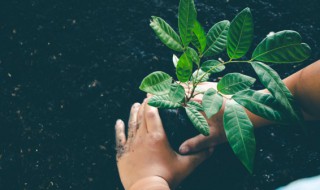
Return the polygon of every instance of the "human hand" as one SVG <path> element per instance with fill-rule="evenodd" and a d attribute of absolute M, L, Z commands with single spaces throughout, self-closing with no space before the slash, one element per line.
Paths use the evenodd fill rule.
<path fill-rule="evenodd" d="M 207 118 L 208 124 L 209 124 L 210 134 L 209 136 L 205 136 L 201 135 L 201 134 L 189 139 L 182 143 L 178 151 L 182 154 L 186 154 L 196 152 L 210 148 L 215 146 L 216 145 L 227 141 L 223 125 L 223 116 L 225 104 L 225 99 L 224 97 L 224 102 L 220 111 L 216 114 L 210 118 Z M 213 82 L 203 82 L 205 83 L 200 83 L 197 87 L 198 91 L 204 92 L 210 88 L 215 88 L 213 89 L 217 90 L 217 83 Z M 203 94 L 199 93 L 201 94 L 196 95 L 192 100 L 196 101 L 200 103 L 202 102 Z M 190 88 L 185 87 L 186 92 L 189 93 Z"/>
<path fill-rule="evenodd" d="M 163 128 L 161 120 L 157 109 L 146 104 L 146 99 L 143 104 L 135 103 L 131 108 L 128 131 L 128 139 L 125 135 L 125 126 L 122 120 L 118 120 L 115 127 L 116 132 L 117 160 L 117 165 L 122 183 L 125 189 L 144 189 L 148 186 L 155 187 L 157 184 L 165 189 L 165 185 L 169 185 L 172 189 L 176 186 L 188 175 L 203 161 L 212 154 L 213 149 L 200 152 L 196 154 L 183 156 L 173 151 L 170 146 Z"/>

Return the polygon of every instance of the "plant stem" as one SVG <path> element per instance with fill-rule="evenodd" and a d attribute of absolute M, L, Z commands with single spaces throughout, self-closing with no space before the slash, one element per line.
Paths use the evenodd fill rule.
<path fill-rule="evenodd" d="M 194 98 L 194 93 L 197 86 L 207 74 L 208 74 L 213 70 L 218 67 L 222 65 L 225 65 L 231 63 L 251 63 L 252 61 L 253 60 L 241 61 L 233 61 L 231 58 L 230 60 L 226 62 L 222 62 L 222 63 L 213 67 L 202 75 L 198 81 L 194 82 L 193 83 L 193 87 L 190 95 L 187 100 L 188 102 L 193 96 Z M 197 74 L 196 78 L 198 78 L 198 71 Z M 199 72 L 199 67 L 198 70 Z"/>

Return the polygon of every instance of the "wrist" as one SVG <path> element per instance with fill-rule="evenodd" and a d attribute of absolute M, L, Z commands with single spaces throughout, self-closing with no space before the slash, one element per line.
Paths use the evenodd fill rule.
<path fill-rule="evenodd" d="M 139 180 L 132 185 L 131 186 L 128 190 L 170 190 L 170 188 L 168 182 L 161 177 L 157 176 L 153 176 L 149 177 L 143 178 Z"/>

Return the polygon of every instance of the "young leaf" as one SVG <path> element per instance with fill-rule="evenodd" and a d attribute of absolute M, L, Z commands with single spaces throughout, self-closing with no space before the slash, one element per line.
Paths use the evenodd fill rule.
<path fill-rule="evenodd" d="M 181 103 L 184 99 L 185 96 L 185 92 L 184 87 L 180 86 L 182 85 L 176 84 L 172 84 L 170 89 L 169 96 L 172 102 Z"/>
<path fill-rule="evenodd" d="M 206 136 L 209 136 L 209 127 L 207 122 L 203 115 L 198 111 L 190 107 L 186 107 L 186 112 L 190 120 L 197 130 L 202 134 Z"/>
<path fill-rule="evenodd" d="M 194 0 L 180 0 L 179 8 L 178 13 L 178 23 L 180 36 L 182 40 L 184 47 L 187 47 L 191 41 L 192 39 L 192 31 L 194 27 L 194 24 L 196 20 L 197 14 L 194 3 Z"/>
<path fill-rule="evenodd" d="M 200 59 L 196 51 L 192 48 L 188 47 L 186 51 L 187 56 L 188 54 L 189 59 L 197 65 L 199 66 L 200 62 Z"/>
<path fill-rule="evenodd" d="M 256 60 L 261 61 L 273 63 L 289 63 L 300 62 L 306 60 L 310 55 L 311 51 L 310 47 L 306 44 L 301 42 L 302 40 L 300 34 L 294 31 L 288 30 L 278 32 L 273 35 L 267 37 L 261 42 L 258 45 L 254 51 L 252 56 L 252 60 Z"/>
<path fill-rule="evenodd" d="M 210 73 L 207 73 L 200 69 L 195 71 L 194 71 L 192 75 L 191 80 L 194 81 L 194 80 L 199 82 L 204 82 L 208 81 L 210 76 L 209 77 Z M 202 81 L 198 81 L 200 80 L 201 79 L 201 80 Z M 204 74 L 204 77 L 202 77 L 203 76 Z M 202 79 L 201 78 L 201 77 L 203 78 Z"/>
<path fill-rule="evenodd" d="M 210 71 L 210 73 L 217 73 L 223 71 L 225 68 L 225 66 L 220 62 L 216 60 L 209 60 L 203 63 L 202 64 L 201 69 L 206 72 Z M 211 69 L 213 70 L 210 70 Z"/>
<path fill-rule="evenodd" d="M 204 94 L 202 102 L 202 105 L 204 109 L 205 115 L 206 113 L 207 118 L 210 118 L 217 113 L 218 113 L 222 106 L 223 102 L 223 97 L 217 93 L 217 91 L 212 88 L 209 88 Z"/>
<path fill-rule="evenodd" d="M 279 75 L 270 67 L 260 62 L 252 62 L 251 64 L 258 76 L 261 82 L 271 93 L 276 99 L 280 105 L 282 105 L 286 110 L 293 118 L 295 120 L 300 120 L 299 117 L 296 112 L 297 109 L 294 106 L 294 101 L 293 96 L 289 90 L 286 86 L 282 81 Z"/>
<path fill-rule="evenodd" d="M 170 86 L 172 82 L 172 78 L 171 76 L 165 73 L 160 71 L 155 71 L 157 72 L 154 72 L 145 77 L 141 83 L 139 89 L 145 92 L 155 95 L 163 95 L 168 93 L 170 89 Z"/>
<path fill-rule="evenodd" d="M 219 91 L 224 94 L 229 95 L 234 94 L 240 91 L 247 89 L 251 87 L 255 81 L 255 79 L 251 77 L 238 73 L 230 73 L 226 75 L 219 81 L 219 82 L 217 86 L 218 91 Z"/>
<path fill-rule="evenodd" d="M 179 59 L 174 53 L 172 59 L 175 69 L 176 68 L 178 63 Z"/>
<path fill-rule="evenodd" d="M 192 74 L 193 66 L 192 62 L 189 58 L 185 52 L 180 58 L 178 62 L 178 64 L 176 70 L 176 74 L 179 81 L 183 82 L 187 82 Z"/>
<path fill-rule="evenodd" d="M 256 146 L 255 137 L 253 131 L 253 126 L 245 111 L 241 106 L 236 103 L 232 101 L 227 101 L 224 113 L 223 120 L 226 136 L 231 147 L 233 151 L 250 173 L 253 171 L 254 159 L 256 150 Z"/>
<path fill-rule="evenodd" d="M 283 122 L 288 122 L 288 120 L 286 116 L 282 111 L 281 113 L 281 108 L 279 108 L 277 100 L 270 94 L 261 93 L 253 90 L 248 89 L 237 93 L 231 98 L 235 100 L 235 101 L 246 108 L 250 111 L 259 116 L 272 121 Z"/>
<path fill-rule="evenodd" d="M 168 109 L 170 109 L 179 108 L 183 106 L 179 103 L 175 102 L 173 102 L 169 96 L 170 95 L 163 95 L 161 96 L 152 96 L 148 101 L 148 105 L 159 108 Z"/>
<path fill-rule="evenodd" d="M 204 52 L 204 51 L 206 47 L 206 35 L 204 30 L 200 23 L 196 20 L 195 24 L 194 22 L 193 34 L 192 41 L 191 41 L 194 46 L 198 48 L 201 53 Z"/>
<path fill-rule="evenodd" d="M 180 39 L 177 33 L 173 30 L 171 26 L 162 19 L 158 17 L 152 16 L 152 21 L 151 19 L 150 25 L 151 27 L 159 38 L 166 46 L 175 51 L 181 52 L 183 51 L 183 47 Z"/>
<path fill-rule="evenodd" d="M 230 58 L 232 59 L 236 59 L 240 58 L 246 54 L 249 49 L 253 39 L 253 21 L 250 9 L 246 8 L 238 14 L 233 20 L 230 25 L 227 38 L 227 52 Z"/>
<path fill-rule="evenodd" d="M 188 106 L 198 111 L 204 111 L 203 106 L 199 103 L 194 101 L 190 101 L 187 103 L 187 107 Z"/>
<path fill-rule="evenodd" d="M 228 30 L 229 30 L 230 22 L 226 20 L 216 23 L 211 29 L 210 29 L 206 37 L 207 41 L 207 48 L 203 54 L 205 56 L 215 56 L 221 53 L 226 47 Z"/>

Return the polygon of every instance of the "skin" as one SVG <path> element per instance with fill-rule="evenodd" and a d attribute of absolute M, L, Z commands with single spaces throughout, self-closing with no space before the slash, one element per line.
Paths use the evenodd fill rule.
<path fill-rule="evenodd" d="M 175 187 L 201 163 L 212 154 L 214 146 L 226 141 L 225 134 L 223 128 L 223 120 L 224 104 L 219 112 L 208 120 L 210 128 L 210 136 L 206 137 L 199 135 L 186 141 L 181 145 L 180 150 L 181 154 L 189 153 L 184 156 L 177 153 L 172 150 L 169 144 L 163 128 L 159 114 L 157 109 L 146 105 L 146 99 L 142 105 L 137 103 L 132 106 L 129 122 L 128 138 L 126 138 L 125 131 L 125 125 L 122 120 L 118 120 L 115 126 L 116 133 L 117 159 L 117 164 L 121 180 L 125 189 L 136 190 L 166 190 Z M 320 120 L 320 60 L 284 79 L 284 82 L 293 95 L 307 120 Z M 274 123 L 264 119 L 246 110 L 248 115 L 255 127 L 260 127 Z M 215 87 L 217 83 L 202 83 L 200 87 L 206 89 Z M 195 100 L 201 102 L 202 96 L 195 96 Z M 265 89 L 261 92 L 269 93 Z"/>
<path fill-rule="evenodd" d="M 163 190 L 173 188 L 175 187 L 199 165 L 203 161 L 212 154 L 213 149 L 202 151 L 196 154 L 188 155 L 184 156 L 177 153 L 171 149 L 164 131 L 160 117 L 156 108 L 147 105 L 146 99 L 143 104 L 136 103 L 131 107 L 130 118 L 128 124 L 128 138 L 126 138 L 125 131 L 125 125 L 123 121 L 119 120 L 117 121 L 115 126 L 116 136 L 117 164 L 121 180 L 123 185 L 126 190 L 159 189 Z"/>
<path fill-rule="evenodd" d="M 320 59 L 312 64 L 301 70 L 291 75 L 285 79 L 283 81 L 288 88 L 290 90 L 302 111 L 305 119 L 308 120 L 320 120 Z M 210 127 L 210 136 L 206 137 L 202 135 L 197 136 L 187 140 L 180 146 L 179 151 L 182 154 L 187 154 L 198 151 L 215 146 L 215 145 L 226 142 L 226 137 L 223 126 L 223 122 L 224 104 L 221 109 L 217 114 L 210 118 L 209 117 L 208 123 Z M 249 117 L 255 128 L 269 125 L 274 123 L 258 116 L 247 110 L 246 111 Z M 216 88 L 216 83 L 208 82 L 200 84 L 201 89 Z M 201 102 L 202 98 L 202 94 L 195 97 L 195 101 Z M 268 93 L 267 89 L 260 92 Z"/>

